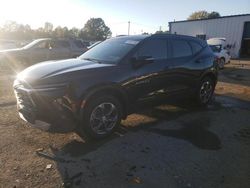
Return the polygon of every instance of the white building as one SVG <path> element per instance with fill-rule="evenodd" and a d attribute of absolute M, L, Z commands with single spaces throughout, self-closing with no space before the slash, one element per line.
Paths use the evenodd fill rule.
<path fill-rule="evenodd" d="M 219 37 L 222 38 L 226 38 L 226 42 L 228 45 L 229 50 L 230 48 L 230 53 L 232 57 L 250 57 L 250 14 L 244 14 L 240 15 L 225 16 L 221 17 L 212 19 L 190 20 L 180 21 L 169 22 L 169 27 L 170 33 L 174 34 L 178 34 L 194 36 L 204 39 L 215 38 Z"/>

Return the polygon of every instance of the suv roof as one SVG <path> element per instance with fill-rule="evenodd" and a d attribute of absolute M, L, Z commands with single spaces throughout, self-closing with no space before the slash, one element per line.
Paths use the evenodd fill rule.
<path fill-rule="evenodd" d="M 204 47 L 205 45 L 206 47 L 207 42 L 196 37 L 188 36 L 184 35 L 172 34 L 153 34 L 151 35 L 137 35 L 123 36 L 119 36 L 119 38 L 123 38 L 125 39 L 127 38 L 129 40 L 143 40 L 147 38 L 168 38 L 177 39 L 192 40 L 197 42 Z"/>

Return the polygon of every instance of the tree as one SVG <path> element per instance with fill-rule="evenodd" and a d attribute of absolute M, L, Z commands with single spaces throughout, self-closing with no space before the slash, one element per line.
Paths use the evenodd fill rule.
<path fill-rule="evenodd" d="M 204 19 L 212 18 L 216 18 L 220 17 L 220 14 L 219 13 L 214 11 L 210 13 L 206 11 L 202 10 L 203 11 L 198 11 L 191 14 L 187 19 L 187 20 L 191 20 Z"/>
<path fill-rule="evenodd" d="M 188 20 L 191 20 L 204 19 L 208 18 L 209 14 L 207 11 L 201 10 L 203 11 L 198 11 L 191 14 L 188 18 Z"/>
<path fill-rule="evenodd" d="M 17 22 L 13 21 L 6 21 L 3 27 L 5 32 L 16 32 L 18 30 L 19 26 L 19 24 Z"/>
<path fill-rule="evenodd" d="M 208 18 L 216 18 L 220 17 L 220 14 L 217 12 L 214 11 L 212 12 L 208 15 Z"/>
<path fill-rule="evenodd" d="M 80 34 L 80 30 L 75 27 L 74 27 L 68 31 L 69 33 L 69 37 L 74 38 L 78 38 Z"/>
<path fill-rule="evenodd" d="M 63 27 L 59 26 L 54 29 L 52 23 L 48 22 L 45 23 L 43 27 L 39 27 L 38 29 L 31 29 L 30 25 L 25 24 L 27 25 L 20 24 L 14 21 L 8 21 L 1 27 L 0 28 L 0 38 L 2 38 L 14 40 L 30 40 L 38 38 L 52 37 L 65 38 L 81 38 L 89 40 L 103 40 L 111 36 L 111 32 L 109 28 L 105 25 L 104 21 L 100 18 L 91 18 L 85 25 L 83 29 L 79 29 L 75 28 L 69 29 L 67 27 Z"/>
<path fill-rule="evenodd" d="M 92 18 L 90 19 L 89 19 L 82 30 L 81 29 L 80 37 L 89 40 L 103 40 L 111 36 L 111 34 L 112 34 L 110 29 L 107 25 L 106 27 L 104 20 L 101 18 Z"/>
<path fill-rule="evenodd" d="M 63 32 L 63 37 L 69 37 L 69 31 L 67 27 L 64 27 L 62 28 Z"/>
<path fill-rule="evenodd" d="M 62 38 L 64 35 L 64 31 L 62 27 L 60 26 L 58 26 L 58 28 L 57 26 L 53 32 L 53 36 L 56 37 Z"/>

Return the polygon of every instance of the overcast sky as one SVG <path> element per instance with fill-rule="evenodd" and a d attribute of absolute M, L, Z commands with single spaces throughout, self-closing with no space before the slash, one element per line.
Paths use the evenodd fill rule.
<path fill-rule="evenodd" d="M 0 4 L 0 24 L 4 23 L 8 20 L 12 20 L 24 24 L 29 24 L 33 28 L 43 27 L 46 21 L 53 23 L 54 27 L 59 25 L 62 26 L 82 28 L 87 20 L 92 17 L 99 17 L 103 18 L 105 22 L 111 29 L 113 35 L 127 34 L 128 21 L 131 21 L 131 34 L 139 34 L 142 32 L 154 32 L 160 28 L 161 25 L 162 30 L 167 30 L 169 21 L 186 19 L 192 12 L 200 10 L 205 10 L 209 12 L 214 11 L 219 12 L 222 16 L 238 14 L 245 14 L 250 13 L 250 0 L 192 0 L 110 0 L 2 0 Z"/>

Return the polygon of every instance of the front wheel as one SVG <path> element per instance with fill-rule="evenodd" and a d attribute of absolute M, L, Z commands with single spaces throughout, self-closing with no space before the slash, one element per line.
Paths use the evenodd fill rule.
<path fill-rule="evenodd" d="M 213 96 L 215 87 L 215 82 L 209 77 L 205 77 L 201 82 L 199 86 L 199 88 L 197 92 L 197 97 L 198 103 L 202 106 L 206 106 L 211 100 Z"/>
<path fill-rule="evenodd" d="M 84 110 L 83 120 L 80 126 L 80 130 L 86 132 L 85 136 L 89 136 L 96 139 L 103 138 L 107 136 L 113 132 L 120 123 L 121 122 L 122 110 L 120 102 L 114 97 L 110 96 L 102 96 L 98 97 L 98 96 L 90 100 L 89 102 Z"/>

